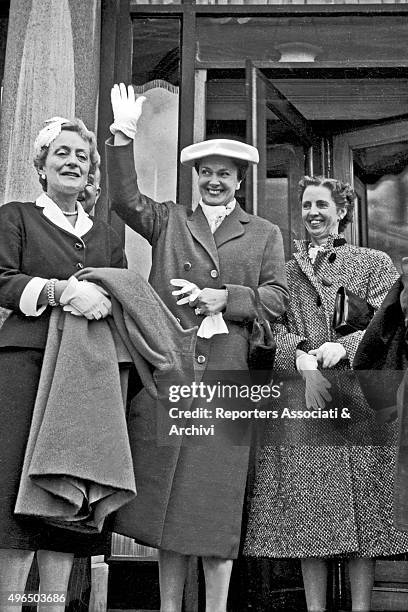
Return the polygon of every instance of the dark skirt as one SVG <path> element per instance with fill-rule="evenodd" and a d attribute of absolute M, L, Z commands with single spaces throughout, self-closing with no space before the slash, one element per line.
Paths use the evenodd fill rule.
<path fill-rule="evenodd" d="M 36 349 L 16 348 L 0 348 L 0 417 L 1 421 L 0 434 L 0 548 L 12 548 L 30 550 L 50 550 L 62 552 L 72 552 L 79 556 L 95 555 L 108 553 L 110 540 L 108 534 L 89 535 L 49 526 L 43 521 L 30 518 L 24 518 L 14 515 L 14 510 L 31 422 L 40 375 L 44 351 Z"/>

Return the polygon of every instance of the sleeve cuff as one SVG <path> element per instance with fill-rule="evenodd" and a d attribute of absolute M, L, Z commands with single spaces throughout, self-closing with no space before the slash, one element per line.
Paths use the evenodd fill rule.
<path fill-rule="evenodd" d="M 224 313 L 223 312 L 225 319 L 236 321 L 253 320 L 257 313 L 254 304 L 254 291 L 248 287 L 242 285 L 226 284 L 223 287 L 228 291 L 227 304 Z"/>
<path fill-rule="evenodd" d="M 39 297 L 44 287 L 49 279 L 44 279 L 40 277 L 33 277 L 26 285 L 20 297 L 19 306 L 21 312 L 27 316 L 32 316 L 36 317 L 41 315 L 47 307 L 47 303 L 39 308 L 37 306 Z"/>
<path fill-rule="evenodd" d="M 301 350 L 307 352 L 307 347 L 306 338 L 290 332 L 286 332 L 283 326 L 278 330 L 276 330 L 276 325 L 274 328 L 277 345 L 275 364 L 275 369 L 280 371 L 289 372 L 297 371 L 296 366 L 296 351 L 300 344 L 302 346 Z"/>
<path fill-rule="evenodd" d="M 336 339 L 335 341 L 343 345 L 346 351 L 346 358 L 352 366 L 354 359 L 358 346 L 364 336 L 365 330 L 360 330 L 347 335 Z"/>

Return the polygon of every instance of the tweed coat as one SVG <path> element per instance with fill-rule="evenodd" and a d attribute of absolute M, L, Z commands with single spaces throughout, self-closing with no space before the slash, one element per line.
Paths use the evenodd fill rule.
<path fill-rule="evenodd" d="M 331 377 L 331 393 L 339 409 L 348 408 L 352 418 L 343 422 L 298 420 L 286 421 L 279 433 L 284 445 L 273 447 L 266 437 L 258 452 L 256 479 L 251 503 L 245 553 L 254 556 L 287 557 L 327 557 L 339 555 L 371 557 L 408 551 L 408 538 L 392 526 L 392 490 L 395 432 L 391 426 L 382 440 L 383 444 L 378 443 L 374 416 L 366 402 L 350 367 L 364 330 L 341 337 L 336 334 L 331 325 L 337 288 L 345 286 L 377 308 L 398 275 L 389 257 L 382 252 L 346 244 L 343 237 L 330 236 L 325 249 L 318 253 L 314 264 L 309 260 L 306 241 L 296 241 L 297 251 L 287 265 L 288 281 L 291 298 L 287 313 L 276 327 L 278 337 L 277 368 L 286 373 L 295 372 L 296 346 L 308 351 L 328 341 L 342 343 L 346 349 L 348 357 L 323 375 Z M 290 408 L 304 409 L 304 382 L 295 374 L 285 398 Z"/>
<path fill-rule="evenodd" d="M 253 287 L 258 286 L 262 300 L 274 317 L 284 312 L 288 295 L 280 230 L 265 220 L 249 215 L 237 205 L 213 235 L 200 206 L 192 214 L 184 207 L 171 202 L 157 203 L 139 192 L 134 165 L 132 144 L 125 146 L 107 148 L 109 193 L 113 208 L 129 226 L 146 238 L 152 245 L 152 265 L 150 281 L 165 303 L 186 329 L 198 325 L 202 319 L 187 305 L 177 306 L 170 283 L 170 278 L 186 278 L 201 287 L 228 288 L 228 302 L 224 313 L 229 335 L 217 335 L 210 339 L 198 338 L 196 350 L 196 376 L 207 378 L 210 371 L 220 378 L 226 370 L 239 371 L 243 382 L 247 382 L 248 324 L 256 315 Z M 213 446 L 203 439 L 190 445 L 186 439 L 179 438 L 176 445 L 156 445 L 156 411 L 144 397 L 138 397 L 129 416 L 129 430 L 133 443 L 137 498 L 118 513 L 114 529 L 148 544 L 181 553 L 232 558 L 237 555 L 240 538 L 241 517 L 248 462 L 248 428 L 243 432 L 236 428 L 232 435 L 229 422 L 219 429 L 222 440 Z M 242 445 L 237 445 L 237 435 Z"/>

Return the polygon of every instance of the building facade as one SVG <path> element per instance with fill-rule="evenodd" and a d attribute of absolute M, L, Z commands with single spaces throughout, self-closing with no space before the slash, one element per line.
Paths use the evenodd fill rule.
<path fill-rule="evenodd" d="M 191 170 L 177 166 L 178 152 L 186 145 L 214 135 L 244 139 L 260 148 L 261 164 L 252 170 L 239 196 L 245 208 L 278 224 L 282 229 L 287 259 L 291 254 L 293 238 L 303 237 L 300 209 L 297 200 L 297 182 L 303 174 L 324 174 L 352 182 L 357 193 L 356 217 L 347 235 L 352 242 L 388 252 L 397 266 L 406 249 L 408 231 L 408 3 L 401 1 L 318 0 L 299 2 L 291 0 L 181 0 L 177 1 L 155 0 L 9 0 L 0 6 L 0 76 L 3 80 L 0 113 L 0 202 L 31 198 L 38 194 L 39 184 L 31 161 L 33 140 L 44 119 L 56 115 L 81 117 L 97 134 L 101 156 L 111 119 L 110 88 L 116 82 L 132 83 L 147 99 L 135 146 L 136 162 L 143 192 L 157 199 L 172 199 L 190 207 L 195 199 Z M 241 562 L 237 563 L 231 596 L 231 610 L 301 609 L 304 603 L 298 564 L 291 562 Z M 147 588 L 135 587 L 135 608 L 156 605 L 143 600 L 143 592 L 157 589 L 155 553 L 115 536 L 111 560 L 111 607 L 120 607 L 112 593 L 131 589 L 136 573 Z M 378 562 L 373 606 L 378 610 L 407 609 L 408 564 L 401 559 Z M 148 275 L 150 254 L 147 245 L 110 213 L 102 176 L 103 192 L 96 213 L 111 222 L 124 236 L 130 264 Z M 333 604 L 347 610 L 348 597 L 342 563 L 332 563 Z M 190 586 L 186 593 L 186 610 L 195 610 L 200 587 L 199 572 L 192 563 Z M 128 587 L 121 586 L 120 576 L 128 576 Z"/>

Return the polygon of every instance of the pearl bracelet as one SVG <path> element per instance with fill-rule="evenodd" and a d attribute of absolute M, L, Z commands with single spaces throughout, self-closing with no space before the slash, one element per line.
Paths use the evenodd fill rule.
<path fill-rule="evenodd" d="M 50 306 L 54 307 L 59 305 L 55 298 L 55 286 L 58 280 L 59 279 L 52 278 L 47 282 L 46 287 L 46 291 L 47 295 L 48 303 Z"/>

